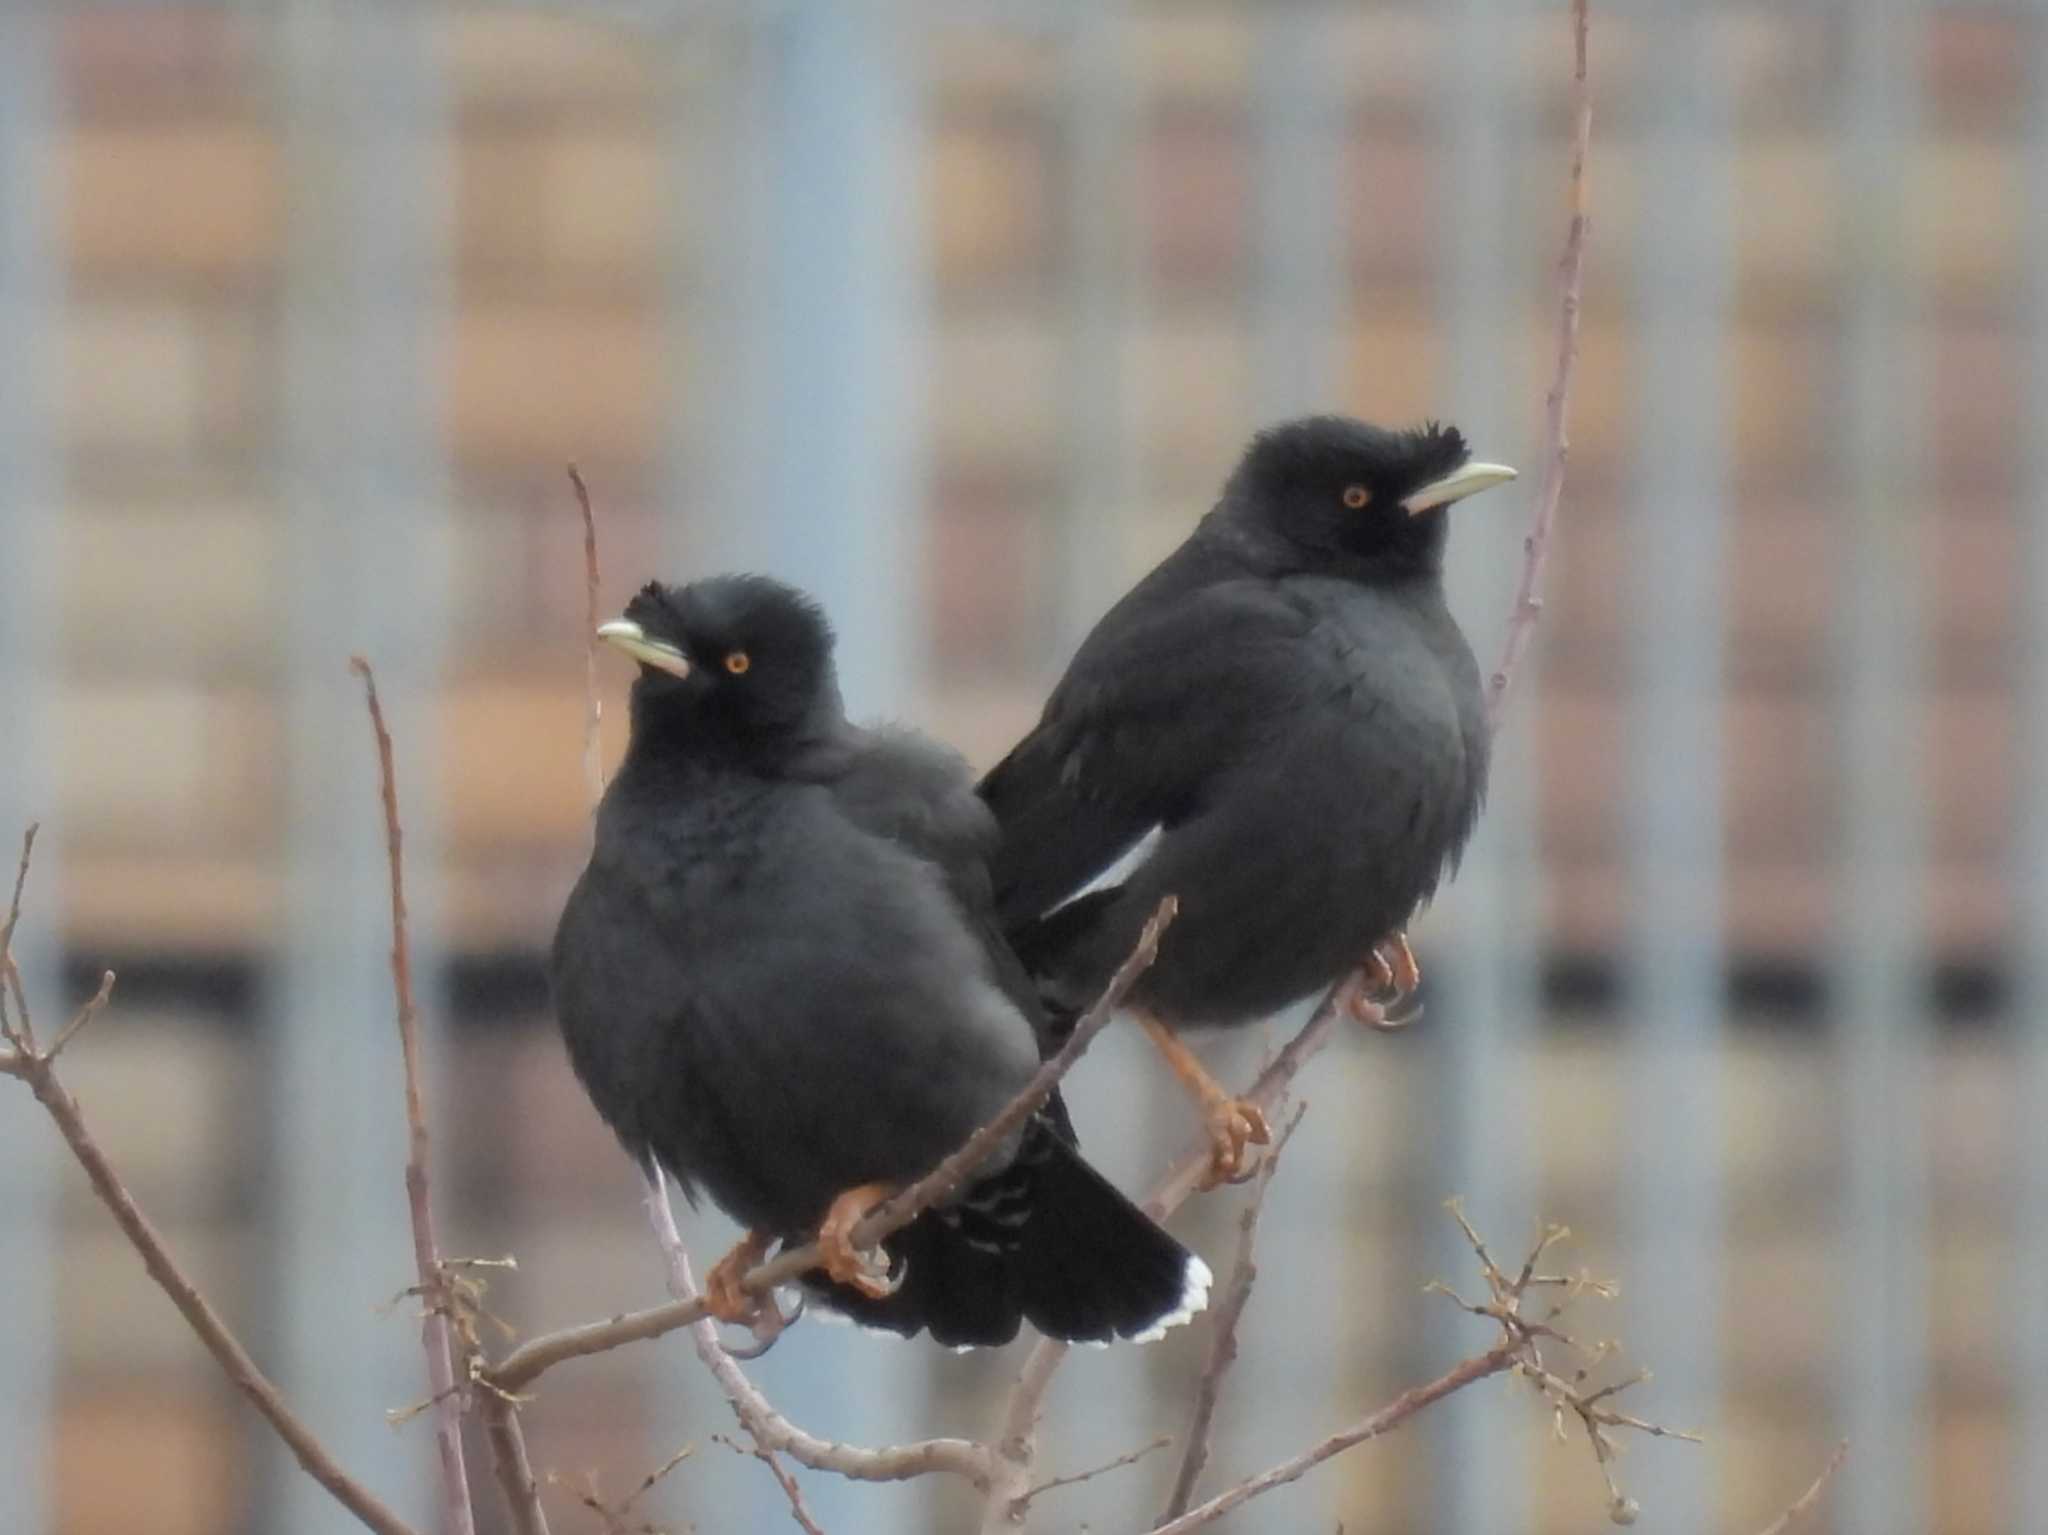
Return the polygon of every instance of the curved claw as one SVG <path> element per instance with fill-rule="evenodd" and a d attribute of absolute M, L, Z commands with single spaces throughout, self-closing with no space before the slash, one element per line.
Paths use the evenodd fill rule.
<path fill-rule="evenodd" d="M 726 1349 L 727 1354 L 735 1360 L 746 1362 L 761 1358 L 776 1344 L 783 1333 L 802 1319 L 806 1311 L 806 1301 L 800 1295 L 792 1311 L 785 1315 L 771 1294 L 762 1298 L 762 1305 L 751 1323 L 755 1341 L 749 1345 Z"/>
<path fill-rule="evenodd" d="M 1255 1103 L 1243 1098 L 1222 1098 L 1206 1107 L 1205 1127 L 1211 1143 L 1210 1167 L 1199 1187 L 1204 1191 L 1216 1188 L 1222 1183 L 1240 1181 L 1250 1170 L 1249 1145 L 1270 1145 L 1271 1132 L 1263 1113 Z"/>
<path fill-rule="evenodd" d="M 1419 988 L 1422 975 L 1404 933 L 1397 932 L 1370 950 L 1344 993 L 1344 1006 L 1351 1017 L 1362 1025 L 1383 1030 L 1400 1029 L 1421 1016 L 1421 1007 L 1403 1008 Z"/>

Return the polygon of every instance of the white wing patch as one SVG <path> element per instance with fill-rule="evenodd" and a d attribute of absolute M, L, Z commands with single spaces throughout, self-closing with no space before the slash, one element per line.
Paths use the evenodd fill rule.
<path fill-rule="evenodd" d="M 1038 915 L 1042 919 L 1099 890 L 1125 883 L 1147 862 L 1156 850 L 1164 825 L 1156 823 L 1130 843 L 1096 874 L 1090 882 L 1050 905 Z"/>

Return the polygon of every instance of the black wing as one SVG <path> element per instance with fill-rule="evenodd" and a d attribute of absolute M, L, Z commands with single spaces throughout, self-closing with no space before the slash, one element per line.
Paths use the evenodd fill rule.
<path fill-rule="evenodd" d="M 1046 706 L 1041 722 L 981 781 L 980 792 L 1001 825 L 1002 841 L 993 864 L 996 912 L 1004 931 L 1018 934 L 1054 907 L 1075 897 L 1156 828 L 1170 828 L 1199 809 L 1208 783 L 1290 700 L 1302 682 L 1297 646 L 1313 626 L 1313 615 L 1273 582 L 1248 577 L 1176 594 L 1173 600 L 1130 615 L 1114 610 L 1085 642 Z"/>
<path fill-rule="evenodd" d="M 998 985 L 1030 1021 L 1043 1054 L 1050 1054 L 1058 1044 L 1033 981 L 1003 935 L 996 918 L 990 862 L 1001 836 L 994 815 L 978 796 L 966 760 L 950 748 L 908 728 L 890 727 L 849 727 L 807 764 L 804 772 L 827 786 L 847 820 L 933 864 L 940 872 L 959 911 L 986 951 Z M 1064 1107 L 1056 1095 L 1051 1108 L 1062 1131 L 1072 1139 Z"/>

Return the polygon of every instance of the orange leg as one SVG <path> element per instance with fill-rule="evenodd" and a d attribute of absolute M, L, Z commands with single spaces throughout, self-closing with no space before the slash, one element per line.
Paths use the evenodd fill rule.
<path fill-rule="evenodd" d="M 852 1231 L 875 1206 L 898 1192 L 896 1185 L 872 1182 L 846 1190 L 834 1199 L 818 1229 L 818 1242 L 823 1251 L 825 1272 L 835 1281 L 852 1287 L 872 1298 L 885 1298 L 894 1290 L 885 1272 L 879 1272 L 874 1259 L 852 1246 Z"/>
<path fill-rule="evenodd" d="M 1211 1166 L 1200 1187 L 1209 1189 L 1240 1176 L 1246 1169 L 1248 1144 L 1269 1145 L 1270 1131 L 1262 1111 L 1250 1101 L 1231 1096 L 1168 1024 L 1148 1012 L 1134 1014 L 1179 1080 L 1200 1106 L 1211 1145 Z"/>
<path fill-rule="evenodd" d="M 741 1290 L 739 1280 L 763 1260 L 774 1243 L 773 1238 L 759 1231 L 748 1231 L 735 1246 L 718 1261 L 706 1276 L 705 1295 L 711 1315 L 724 1323 L 743 1323 L 751 1321 L 761 1306 L 762 1299 Z"/>

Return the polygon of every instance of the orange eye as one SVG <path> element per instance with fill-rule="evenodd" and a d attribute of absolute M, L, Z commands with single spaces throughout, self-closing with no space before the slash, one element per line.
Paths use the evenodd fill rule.
<path fill-rule="evenodd" d="M 745 651 L 733 651 L 725 655 L 723 664 L 728 672 L 735 676 L 744 675 L 749 669 L 752 661 Z"/>
<path fill-rule="evenodd" d="M 1362 509 L 1370 502 L 1370 493 L 1364 485 L 1351 485 L 1344 490 L 1342 498 L 1346 507 L 1356 511 Z"/>

